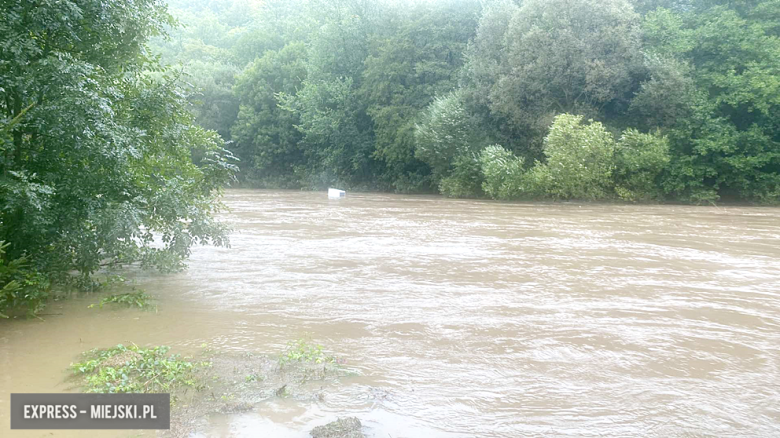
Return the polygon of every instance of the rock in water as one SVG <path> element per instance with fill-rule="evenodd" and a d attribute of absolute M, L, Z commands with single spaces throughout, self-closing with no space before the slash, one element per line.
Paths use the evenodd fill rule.
<path fill-rule="evenodd" d="M 365 436 L 362 432 L 362 423 L 355 417 L 349 417 L 345 418 L 340 418 L 335 421 L 322 426 L 315 427 L 311 432 L 312 438 L 364 438 Z"/>

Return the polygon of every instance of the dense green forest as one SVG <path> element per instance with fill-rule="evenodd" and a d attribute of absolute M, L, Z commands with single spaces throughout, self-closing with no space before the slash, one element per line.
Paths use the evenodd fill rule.
<path fill-rule="evenodd" d="M 563 199 L 691 202 L 740 201 L 776 204 L 780 198 L 780 2 L 772 0 L 738 2 L 654 0 L 487 0 L 387 1 L 351 0 L 171 0 L 170 11 L 183 25 L 171 31 L 171 39 L 154 39 L 153 48 L 167 64 L 177 67 L 198 92 L 190 98 L 200 125 L 219 132 L 240 161 L 242 184 L 254 187 L 319 189 L 332 185 L 355 189 L 406 192 L 439 192 L 448 196 L 508 199 Z"/>
<path fill-rule="evenodd" d="M 328 187 L 486 198 L 708 203 L 720 201 L 779 203 L 780 187 L 780 3 L 776 0 L 727 1 L 719 0 L 266 0 L 0 0 L 0 198 L 0 310 L 22 306 L 34 313 L 47 299 L 52 280 L 90 288 L 101 267 L 137 263 L 171 270 L 179 267 L 194 243 L 226 244 L 224 227 L 213 219 L 220 189 L 236 179 L 247 187 L 317 189 Z"/>

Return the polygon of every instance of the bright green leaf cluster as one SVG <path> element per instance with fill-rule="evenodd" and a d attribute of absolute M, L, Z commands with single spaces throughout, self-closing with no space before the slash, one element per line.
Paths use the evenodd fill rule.
<path fill-rule="evenodd" d="M 83 361 L 71 364 L 70 368 L 81 381 L 85 391 L 95 393 L 175 393 L 178 389 L 197 386 L 197 381 L 195 377 L 196 365 L 176 355 L 168 355 L 169 348 L 164 346 L 149 348 L 141 348 L 135 345 L 127 346 L 120 344 L 108 349 L 97 349 L 86 352 Z"/>

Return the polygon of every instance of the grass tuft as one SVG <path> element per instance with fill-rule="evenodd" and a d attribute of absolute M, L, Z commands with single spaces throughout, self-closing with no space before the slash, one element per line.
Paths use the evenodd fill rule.
<path fill-rule="evenodd" d="M 336 357 L 325 354 L 322 345 L 312 343 L 305 339 L 299 339 L 297 340 L 288 342 L 286 350 L 280 355 L 279 362 L 281 366 L 292 363 L 309 363 L 316 364 L 337 363 Z"/>

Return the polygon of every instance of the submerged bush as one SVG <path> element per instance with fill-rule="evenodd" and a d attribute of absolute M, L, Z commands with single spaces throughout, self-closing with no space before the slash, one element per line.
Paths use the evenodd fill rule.
<path fill-rule="evenodd" d="M 479 159 L 474 155 L 467 154 L 456 158 L 452 166 L 451 174 L 440 181 L 439 186 L 439 192 L 445 196 L 463 198 L 476 197 L 482 195 L 482 174 Z"/>
<path fill-rule="evenodd" d="M 7 312 L 19 309 L 26 311 L 28 316 L 33 316 L 43 308 L 49 297 L 49 283 L 45 276 L 30 269 L 29 263 L 26 257 L 21 257 L 9 260 L 7 259 L 5 250 L 10 244 L 0 241 L 0 287 L 0 318 L 8 318 Z"/>
<path fill-rule="evenodd" d="M 556 117 L 545 140 L 544 154 L 547 158 L 544 163 L 537 161 L 531 169 L 525 171 L 524 160 L 499 145 L 488 146 L 479 155 L 480 170 L 484 181 L 482 187 L 485 193 L 495 199 L 542 198 L 592 200 L 604 200 L 616 197 L 629 201 L 645 201 L 662 199 L 659 176 L 670 160 L 669 146 L 666 137 L 644 133 L 628 128 L 617 142 L 600 122 L 582 123 L 583 116 L 563 114 Z"/>
<path fill-rule="evenodd" d="M 667 167 L 670 161 L 669 145 L 666 137 L 641 133 L 633 129 L 626 129 L 617 144 L 615 152 L 615 192 L 621 199 L 629 201 L 648 201 L 661 199 L 663 195 L 660 184 L 657 180 L 662 171 Z"/>
<path fill-rule="evenodd" d="M 528 171 L 524 171 L 524 160 L 498 145 L 487 147 L 480 156 L 481 168 L 485 180 L 483 190 L 494 199 L 514 199 L 523 197 L 542 198 L 595 200 L 608 198 L 612 195 L 615 142 L 611 134 L 598 122 L 582 124 L 582 116 L 564 114 L 556 117 L 544 142 L 545 163 L 538 162 Z"/>
<path fill-rule="evenodd" d="M 136 307 L 142 309 L 154 309 L 157 307 L 151 302 L 155 299 L 150 295 L 142 291 L 123 293 L 109 295 L 101 299 L 101 301 L 97 304 L 93 304 L 89 306 L 90 308 L 97 307 L 102 308 L 108 304 L 115 304 L 126 307 Z"/>
<path fill-rule="evenodd" d="M 587 124 L 582 123 L 583 116 L 563 114 L 556 117 L 544 142 L 544 153 L 546 157 L 546 163 L 536 165 L 534 171 L 537 175 L 537 179 L 545 184 L 544 190 L 547 196 L 556 199 L 571 199 L 594 200 L 609 198 L 613 186 L 612 175 L 615 166 L 614 161 L 615 142 L 613 137 L 601 123 L 591 121 Z"/>
<path fill-rule="evenodd" d="M 491 145 L 484 149 L 479 157 L 480 167 L 484 180 L 482 187 L 485 193 L 495 199 L 510 199 L 519 197 L 523 194 L 524 176 L 524 159 L 521 157 L 516 157 L 512 152 L 505 149 L 499 145 Z"/>

